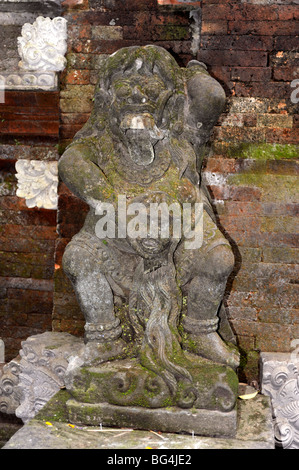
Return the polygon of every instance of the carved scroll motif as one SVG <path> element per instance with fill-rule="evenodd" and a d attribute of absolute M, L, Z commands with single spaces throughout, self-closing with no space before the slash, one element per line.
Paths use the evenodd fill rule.
<path fill-rule="evenodd" d="M 299 362 L 281 357 L 277 357 L 272 352 L 273 358 L 269 357 L 271 353 L 262 353 L 262 360 L 263 367 L 262 374 L 262 392 L 270 396 L 272 400 L 275 441 L 276 445 L 288 449 L 299 449 Z M 286 354 L 281 356 L 288 356 Z"/>
<path fill-rule="evenodd" d="M 0 411 L 9 414 L 15 413 L 17 417 L 21 418 L 24 423 L 33 418 L 37 413 L 49 400 L 53 396 L 62 388 L 64 388 L 64 379 L 66 371 L 72 356 L 77 354 L 82 346 L 82 340 L 65 333 L 46 332 L 42 334 L 31 336 L 27 340 L 22 342 L 22 348 L 19 356 L 4 366 L 3 373 L 0 379 Z"/>
<path fill-rule="evenodd" d="M 49 209 L 57 209 L 57 193 L 58 178 L 57 169 L 57 162 L 48 162 L 32 160 L 27 160 L 21 159 L 16 162 L 16 169 L 17 173 L 16 176 L 18 183 L 17 196 L 26 198 L 26 206 L 30 208 L 35 207 Z"/>
<path fill-rule="evenodd" d="M 33 24 L 27 23 L 22 26 L 22 36 L 18 38 L 18 50 L 21 60 L 19 63 L 19 67 L 26 70 L 53 71 L 62 71 L 66 65 L 66 59 L 64 56 L 67 49 L 67 45 L 66 41 L 67 37 L 67 20 L 61 17 L 56 17 L 53 20 L 39 16 Z"/>

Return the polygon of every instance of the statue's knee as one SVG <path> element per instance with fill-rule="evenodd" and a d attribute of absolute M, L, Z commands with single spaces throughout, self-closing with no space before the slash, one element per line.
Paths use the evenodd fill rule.
<path fill-rule="evenodd" d="M 71 278 L 76 278 L 82 269 L 79 265 L 80 265 L 78 254 L 79 250 L 77 249 L 79 248 L 74 245 L 68 245 L 65 250 L 62 259 L 62 266 L 65 273 Z"/>
<path fill-rule="evenodd" d="M 235 263 L 234 255 L 230 246 L 226 244 L 222 244 L 217 246 L 218 247 L 213 248 L 209 254 L 208 265 L 212 275 L 217 277 L 220 279 L 227 278 L 232 271 Z"/>

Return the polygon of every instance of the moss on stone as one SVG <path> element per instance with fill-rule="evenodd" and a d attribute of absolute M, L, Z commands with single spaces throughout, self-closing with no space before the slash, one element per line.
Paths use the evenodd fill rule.
<path fill-rule="evenodd" d="M 68 413 L 66 407 L 66 403 L 71 397 L 70 393 L 66 390 L 61 390 L 51 398 L 41 410 L 37 414 L 34 419 L 38 421 L 47 421 L 51 422 L 53 421 L 64 422 L 68 422 Z"/>
<path fill-rule="evenodd" d="M 242 186 L 254 186 L 261 189 L 261 198 L 263 201 L 276 202 L 281 202 L 285 201 L 289 203 L 295 203 L 298 199 L 298 177 L 295 175 L 277 175 L 267 174 L 265 169 L 265 173 L 253 173 L 249 171 L 240 174 L 230 175 L 227 180 L 227 183 L 231 185 Z"/>
<path fill-rule="evenodd" d="M 287 144 L 255 143 L 243 143 L 236 146 L 232 146 L 227 149 L 228 156 L 233 157 L 237 157 L 245 159 L 261 160 L 265 161 L 266 160 L 294 159 L 297 159 L 299 154 L 299 146 L 295 145 Z"/>

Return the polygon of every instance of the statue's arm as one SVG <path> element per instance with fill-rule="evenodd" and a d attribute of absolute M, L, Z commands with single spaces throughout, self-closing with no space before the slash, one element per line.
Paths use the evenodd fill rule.
<path fill-rule="evenodd" d="M 191 60 L 185 70 L 185 76 L 187 92 L 187 110 L 188 108 L 186 123 L 191 129 L 195 129 L 202 144 L 205 144 L 209 137 L 225 105 L 226 97 L 224 90 L 218 81 L 211 77 L 206 69 L 204 64 L 195 60 Z"/>
<path fill-rule="evenodd" d="M 109 184 L 104 174 L 100 168 L 95 162 L 96 161 L 95 154 L 91 146 L 82 143 L 78 143 L 69 147 L 64 153 L 60 159 L 58 165 L 59 175 L 61 179 L 74 194 L 95 209 L 99 201 L 107 200 L 107 196 L 105 194 L 105 190 Z"/>

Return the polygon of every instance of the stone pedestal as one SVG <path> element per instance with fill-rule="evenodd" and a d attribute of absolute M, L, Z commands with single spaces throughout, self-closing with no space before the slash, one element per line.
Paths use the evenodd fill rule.
<path fill-rule="evenodd" d="M 53 397 L 38 414 L 35 418 L 23 426 L 5 445 L 3 449 L 103 449 L 108 453 L 101 455 L 105 463 L 105 455 L 118 456 L 118 450 L 127 450 L 132 449 L 132 453 L 139 449 L 154 449 L 145 453 L 149 457 L 151 452 L 179 449 L 185 449 L 189 455 L 191 449 L 274 449 L 274 437 L 270 398 L 260 394 L 249 400 L 238 399 L 236 404 L 237 414 L 237 430 L 234 437 L 218 437 L 198 436 L 191 431 L 186 433 L 175 433 L 157 432 L 153 429 L 144 431 L 136 430 L 132 427 L 121 428 L 98 426 L 69 425 L 70 394 L 63 389 Z M 199 409 L 198 422 L 204 419 L 204 413 Z M 241 390 L 240 394 L 249 393 L 253 390 L 249 388 L 245 391 Z M 184 413 L 191 413 L 186 410 L 180 410 Z"/>
<path fill-rule="evenodd" d="M 66 403 L 70 422 L 76 424 L 113 426 L 120 427 L 130 427 L 143 430 L 155 430 L 165 432 L 187 432 L 202 435 L 225 436 L 234 436 L 237 428 L 237 415 L 235 407 L 238 390 L 238 380 L 236 374 L 231 368 L 185 353 L 189 364 L 188 371 L 192 378 L 192 383 L 183 380 L 179 381 L 176 393 L 171 393 L 163 379 L 156 374 L 147 370 L 139 364 L 137 359 L 126 359 L 105 363 L 96 367 L 79 367 L 66 374 L 65 380 L 66 386 L 73 398 Z"/>

